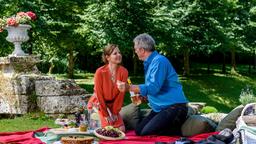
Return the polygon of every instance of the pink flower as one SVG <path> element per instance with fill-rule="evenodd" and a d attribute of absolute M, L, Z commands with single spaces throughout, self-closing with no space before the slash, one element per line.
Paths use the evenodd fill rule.
<path fill-rule="evenodd" d="M 35 13 L 31 11 L 27 11 L 29 12 L 19 12 L 14 16 L 7 18 L 6 17 L 0 18 L 0 32 L 2 32 L 5 27 L 8 26 L 15 26 L 15 27 L 19 25 L 20 24 L 31 24 L 31 22 L 37 18 Z"/>
<path fill-rule="evenodd" d="M 7 25 L 12 26 L 17 26 L 19 24 L 17 23 L 15 18 L 11 17 L 12 18 L 7 18 Z"/>
<path fill-rule="evenodd" d="M 20 12 L 16 14 L 18 15 L 16 16 L 23 17 L 27 15 L 25 12 Z"/>
<path fill-rule="evenodd" d="M 31 12 L 33 11 L 29 11 L 25 13 L 32 19 L 30 20 L 35 20 L 37 18 L 35 13 Z"/>

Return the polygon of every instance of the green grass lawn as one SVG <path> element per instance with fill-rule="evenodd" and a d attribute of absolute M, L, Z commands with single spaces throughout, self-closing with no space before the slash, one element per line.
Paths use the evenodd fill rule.
<path fill-rule="evenodd" d="M 224 112 L 228 112 L 238 105 L 240 105 L 239 98 L 242 89 L 246 87 L 246 85 L 251 85 L 253 88 L 255 92 L 256 88 L 256 78 L 245 77 L 235 76 L 230 76 L 218 74 L 213 74 L 215 75 L 205 75 L 197 76 L 199 75 L 192 76 L 188 78 L 181 78 L 181 81 L 183 85 L 184 89 L 184 91 L 189 100 L 189 101 L 196 102 L 200 101 L 201 102 L 205 102 L 208 106 L 213 106 L 219 110 L 217 111 Z"/>
<path fill-rule="evenodd" d="M 44 127 L 55 128 L 59 127 L 54 123 L 55 120 L 51 118 L 46 118 L 45 120 L 42 116 L 37 119 L 34 118 L 29 115 L 31 114 L 27 114 L 27 115 L 20 117 L 22 116 L 16 116 L 16 117 L 12 119 L 4 117 L 2 119 L 0 116 L 0 132 L 4 132 L 19 131 L 35 130 Z"/>
<path fill-rule="evenodd" d="M 235 76 L 227 74 L 220 74 L 219 71 L 214 71 L 210 74 L 205 74 L 203 69 L 197 71 L 197 73 L 187 77 L 180 76 L 180 80 L 183 86 L 184 92 L 185 94 L 191 102 L 205 102 L 208 106 L 212 106 L 216 108 L 220 112 L 228 112 L 238 105 L 240 105 L 239 98 L 241 90 L 248 85 L 252 86 L 254 92 L 256 92 L 256 76 Z M 33 119 L 27 115 L 22 117 L 17 117 L 13 119 L 3 118 L 0 117 L 0 131 L 4 132 L 11 131 L 15 131 L 32 130 L 37 129 L 45 126 L 52 127 L 58 127 L 54 124 L 54 120 L 49 118 L 47 119 Z M 89 93 L 93 92 L 93 73 L 79 73 L 75 75 L 75 81 L 82 87 L 86 89 Z M 136 76 L 138 77 L 131 76 L 132 83 L 137 84 L 142 83 L 144 80 L 143 76 Z M 124 105 L 131 103 L 129 96 L 129 93 L 127 93 L 125 98 Z M 65 74 L 59 74 L 55 75 L 60 79 L 65 79 Z M 144 104 L 143 107 L 147 107 Z"/>
<path fill-rule="evenodd" d="M 213 106 L 219 110 L 217 111 L 224 112 L 228 112 L 238 105 L 240 105 L 239 98 L 242 89 L 248 85 L 252 86 L 253 90 L 256 91 L 256 77 L 238 76 L 226 75 L 218 73 L 214 73 L 209 75 L 207 74 L 201 74 L 193 75 L 186 77 L 180 76 L 180 80 L 183 86 L 184 93 L 191 102 L 205 102 L 209 106 Z M 87 74 L 78 74 L 76 81 L 81 87 L 85 88 L 88 92 L 93 93 L 93 74 Z M 145 77 L 141 76 L 136 76 L 138 77 L 131 76 L 132 83 L 136 84 L 143 83 Z M 124 105 L 126 105 L 130 103 L 129 93 L 127 93 L 125 98 Z M 60 76 L 62 75 L 57 75 Z"/>

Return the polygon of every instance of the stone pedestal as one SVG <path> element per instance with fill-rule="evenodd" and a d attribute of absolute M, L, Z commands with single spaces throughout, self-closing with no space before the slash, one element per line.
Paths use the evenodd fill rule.
<path fill-rule="evenodd" d="M 0 57 L 0 64 L 1 72 L 3 75 L 8 77 L 9 74 L 9 77 L 15 74 L 26 73 L 39 73 L 39 71 L 37 69 L 36 64 L 40 62 L 41 61 L 39 57 L 39 56 L 10 56 L 6 57 Z"/>
<path fill-rule="evenodd" d="M 75 82 L 74 80 L 56 80 L 54 77 L 41 74 L 36 67 L 36 64 L 41 61 L 38 56 L 18 56 L 14 57 L 0 57 L 0 66 L 1 70 L 0 77 L 0 114 L 23 114 L 37 110 L 43 111 L 43 112 L 51 114 L 68 113 L 73 113 L 79 106 L 82 97 L 89 97 L 89 96 L 85 89 L 80 88 Z"/>

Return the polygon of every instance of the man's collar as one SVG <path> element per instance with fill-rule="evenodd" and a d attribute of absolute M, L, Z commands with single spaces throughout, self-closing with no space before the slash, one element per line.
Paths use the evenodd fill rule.
<path fill-rule="evenodd" d="M 144 63 L 150 63 L 153 59 L 158 53 L 157 51 L 153 51 L 145 60 Z"/>

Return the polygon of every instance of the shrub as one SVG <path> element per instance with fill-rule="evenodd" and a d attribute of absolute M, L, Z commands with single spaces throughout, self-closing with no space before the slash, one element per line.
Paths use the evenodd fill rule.
<path fill-rule="evenodd" d="M 256 97 L 253 93 L 253 91 L 249 85 L 247 86 L 243 89 L 242 88 L 239 100 L 240 101 L 242 105 L 247 105 L 245 104 L 256 102 Z"/>
<path fill-rule="evenodd" d="M 206 106 L 202 108 L 200 112 L 205 114 L 212 113 L 217 113 L 218 111 L 215 107 L 211 106 Z"/>

